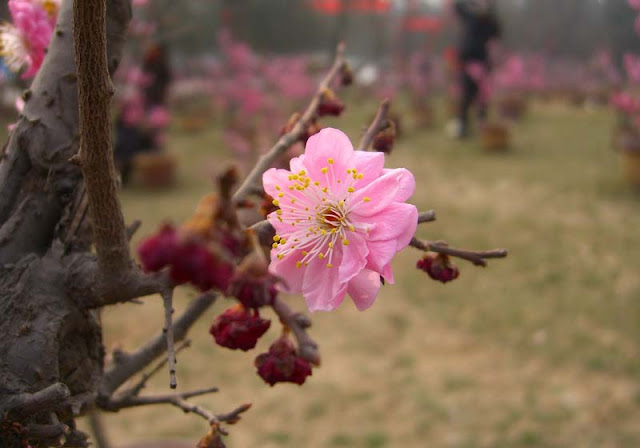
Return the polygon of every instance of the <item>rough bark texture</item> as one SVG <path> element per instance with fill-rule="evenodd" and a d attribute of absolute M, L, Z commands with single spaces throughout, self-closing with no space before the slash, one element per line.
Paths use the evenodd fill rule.
<path fill-rule="evenodd" d="M 119 275 L 129 270 L 130 262 L 126 230 L 117 192 L 116 177 L 111 142 L 110 105 L 114 90 L 108 71 L 106 47 L 107 43 L 106 23 L 105 19 L 106 9 L 105 0 L 76 0 L 74 11 L 74 42 L 78 80 L 78 91 L 80 118 L 80 162 L 84 176 L 87 195 L 90 200 L 90 212 L 94 229 L 94 242 L 97 250 L 99 266 L 103 274 L 108 277 Z"/>
<path fill-rule="evenodd" d="M 29 433 L 52 439 L 60 436 L 61 423 L 73 428 L 73 417 L 94 401 L 103 371 L 103 350 L 100 325 L 70 282 L 73 270 L 80 267 L 80 260 L 88 261 L 93 257 L 87 252 L 70 251 L 70 241 L 62 241 L 75 214 L 74 206 L 84 187 L 80 167 L 68 161 L 79 149 L 77 78 L 74 61 L 72 24 L 73 0 L 64 0 L 46 59 L 30 90 L 24 93 L 25 109 L 8 143 L 8 156 L 0 166 L 0 311 L 0 409 L 0 413 L 9 412 L 9 418 L 22 424 Z M 128 0 L 107 0 L 108 67 L 111 73 L 117 68 L 131 11 Z M 71 446 L 83 445 L 83 441 L 65 428 L 67 444 Z M 0 439 L 0 446 L 8 446 Z"/>

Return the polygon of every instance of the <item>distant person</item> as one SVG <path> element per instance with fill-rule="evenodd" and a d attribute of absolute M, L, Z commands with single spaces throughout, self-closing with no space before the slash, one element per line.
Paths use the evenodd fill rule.
<path fill-rule="evenodd" d="M 462 27 L 460 39 L 457 48 L 460 68 L 459 79 L 461 96 L 459 106 L 458 116 L 454 125 L 453 133 L 456 138 L 463 138 L 469 135 L 469 111 L 472 105 L 478 100 L 479 88 L 478 82 L 468 72 L 467 68 L 473 65 L 484 67 L 486 74 L 491 70 L 490 49 L 490 43 L 500 37 L 501 33 L 500 25 L 493 0 L 454 0 L 453 7 Z M 478 103 L 478 117 L 486 120 L 487 110 L 487 105 Z"/>
<path fill-rule="evenodd" d="M 166 103 L 168 91 L 172 79 L 167 49 L 161 44 L 153 43 L 147 49 L 144 55 L 142 67 L 142 79 L 136 79 L 132 94 L 125 100 L 116 123 L 116 141 L 114 152 L 116 164 L 120 172 L 123 185 L 128 184 L 130 180 L 134 157 L 141 152 L 161 151 L 164 130 L 168 121 L 168 114 L 166 108 Z"/>

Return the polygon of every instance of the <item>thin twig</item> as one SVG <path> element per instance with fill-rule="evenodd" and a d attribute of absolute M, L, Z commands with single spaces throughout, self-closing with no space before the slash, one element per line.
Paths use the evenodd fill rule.
<path fill-rule="evenodd" d="M 388 126 L 387 116 L 391 105 L 390 99 L 384 99 L 379 106 L 376 114 L 369 127 L 361 139 L 356 150 L 367 151 L 377 134 Z"/>
<path fill-rule="evenodd" d="M 251 403 L 241 405 L 232 411 L 227 413 L 217 415 L 202 406 L 191 403 L 188 399 L 213 393 L 218 392 L 218 388 L 212 387 L 183 393 L 140 397 L 134 396 L 111 399 L 104 404 L 104 408 L 111 411 L 117 411 L 127 408 L 154 405 L 170 404 L 182 410 L 186 413 L 193 413 L 202 417 L 210 424 L 224 422 L 231 424 L 235 423 L 240 419 L 240 415 L 250 409 Z"/>
<path fill-rule="evenodd" d="M 166 351 L 166 340 L 164 334 L 158 334 L 137 350 L 131 353 L 120 353 L 114 359 L 114 363 L 108 368 L 103 376 L 99 391 L 100 400 L 106 400 L 123 384 L 129 379 L 141 371 Z M 172 325 L 175 341 L 183 340 L 188 331 L 199 318 L 212 306 L 216 299 L 216 294 L 206 293 L 192 301 L 183 313 Z"/>
<path fill-rule="evenodd" d="M 168 357 L 163 359 L 148 372 L 143 374 L 142 378 L 132 387 L 123 393 L 124 396 L 128 395 L 133 396 L 137 396 L 144 388 L 151 377 L 162 369 L 166 365 L 168 361 Z M 191 346 L 191 340 L 188 339 L 180 344 L 175 351 L 176 355 L 183 350 Z"/>
<path fill-rule="evenodd" d="M 230 412 L 224 414 L 220 414 L 216 415 L 216 419 L 220 422 L 225 422 L 231 424 L 236 423 L 239 419 L 241 414 L 245 412 L 251 408 L 252 404 L 251 403 L 247 403 L 237 407 L 237 408 Z"/>
<path fill-rule="evenodd" d="M 282 322 L 290 328 L 294 335 L 298 343 L 298 348 L 299 356 L 315 365 L 320 365 L 321 359 L 317 343 L 309 336 L 306 330 L 311 326 L 311 320 L 305 315 L 301 313 L 293 311 L 283 300 L 278 297 L 273 302 L 272 307 Z"/>
<path fill-rule="evenodd" d="M 336 56 L 332 66 L 327 74 L 320 83 L 316 92 L 307 108 L 299 120 L 297 121 L 292 130 L 282 136 L 270 150 L 260 158 L 249 174 L 233 196 L 233 200 L 236 204 L 247 198 L 260 182 L 262 174 L 273 165 L 276 160 L 290 147 L 298 140 L 311 122 L 317 115 L 317 110 L 325 90 L 329 88 L 334 79 L 340 75 L 345 65 L 344 50 L 345 48 L 342 42 L 337 48 Z"/>
<path fill-rule="evenodd" d="M 131 240 L 137 231 L 138 231 L 142 224 L 141 220 L 136 219 L 126 228 L 128 241 L 132 241 Z"/>
<path fill-rule="evenodd" d="M 420 212 L 418 216 L 418 224 L 426 223 L 428 222 L 432 222 L 436 220 L 436 214 L 435 210 L 432 210 L 424 212 Z"/>
<path fill-rule="evenodd" d="M 102 419 L 99 409 L 92 409 L 89 413 L 88 417 L 88 421 L 91 432 L 93 434 L 93 438 L 96 444 L 97 448 L 111 448 L 111 444 L 107 435 Z"/>
<path fill-rule="evenodd" d="M 167 346 L 167 355 L 170 379 L 169 384 L 171 389 L 175 389 L 177 386 L 177 381 L 175 368 L 176 356 L 174 341 L 173 322 L 172 324 L 174 310 L 173 307 L 173 289 L 165 289 L 161 294 L 163 299 L 164 313 L 164 326 L 163 331 L 165 335 Z"/>
<path fill-rule="evenodd" d="M 209 388 L 201 389 L 182 393 L 172 394 L 167 394 L 147 396 L 118 396 L 110 399 L 105 407 L 107 410 L 116 411 L 127 408 L 150 405 L 171 403 L 175 399 L 187 400 L 187 399 L 200 396 L 218 392 L 220 390 L 216 387 L 211 387 Z"/>
<path fill-rule="evenodd" d="M 475 265 L 485 267 L 487 266 L 487 259 L 505 258 L 508 254 L 507 249 L 497 249 L 485 251 L 474 251 L 449 247 L 443 242 L 427 242 L 414 237 L 411 241 L 410 245 L 415 248 L 424 251 L 429 251 L 451 256 L 469 261 Z"/>

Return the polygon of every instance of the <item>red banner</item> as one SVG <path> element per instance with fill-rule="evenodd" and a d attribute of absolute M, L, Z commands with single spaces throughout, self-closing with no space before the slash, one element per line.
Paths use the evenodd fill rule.
<path fill-rule="evenodd" d="M 440 19 L 436 17 L 432 16 L 425 15 L 423 16 L 413 16 L 405 18 L 403 25 L 403 29 L 406 31 L 413 32 L 436 33 L 440 32 L 442 28 L 442 23 Z"/>
<path fill-rule="evenodd" d="M 327 15 L 337 15 L 343 12 L 371 13 L 380 14 L 388 12 L 391 8 L 391 0 L 349 0 L 345 1 L 341 0 L 311 0 L 310 4 L 312 9 L 320 13 Z"/>

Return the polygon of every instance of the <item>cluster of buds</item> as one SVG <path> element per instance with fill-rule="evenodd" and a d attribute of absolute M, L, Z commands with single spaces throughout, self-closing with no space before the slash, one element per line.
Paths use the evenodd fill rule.
<path fill-rule="evenodd" d="M 270 326 L 270 321 L 261 318 L 258 311 L 245 308 L 241 303 L 228 309 L 216 318 L 210 329 L 210 332 L 218 345 L 231 349 L 236 349 L 247 351 L 255 347 L 259 338 L 266 333 Z"/>
<path fill-rule="evenodd" d="M 229 170 L 219 177 L 219 195 L 208 195 L 201 200 L 193 216 L 178 228 L 166 224 L 155 234 L 143 241 L 137 250 L 143 267 L 147 272 L 156 272 L 166 268 L 174 284 L 188 283 L 202 291 L 217 290 L 239 302 L 216 317 L 209 331 L 218 345 L 231 349 L 247 351 L 255 348 L 259 339 L 267 332 L 271 325 L 269 320 L 261 318 L 259 308 L 273 305 L 277 296 L 276 279 L 268 272 L 268 261 L 255 233 L 242 231 L 237 219 L 236 209 L 230 201 L 237 174 L 234 170 Z M 310 363 L 298 356 L 294 343 L 284 333 L 270 348 L 268 353 L 260 354 L 256 360 L 259 375 L 272 385 L 278 382 L 291 382 L 302 384 L 311 373 Z"/>
<path fill-rule="evenodd" d="M 277 383 L 282 382 L 289 382 L 301 385 L 306 381 L 306 377 L 311 376 L 312 372 L 311 364 L 299 356 L 293 343 L 288 336 L 286 330 L 282 336 L 273 343 L 269 348 L 268 352 L 260 354 L 255 360 L 255 364 L 259 376 L 266 382 L 272 386 Z"/>
<path fill-rule="evenodd" d="M 380 131 L 376 134 L 373 140 L 372 144 L 372 148 L 376 151 L 382 152 L 388 154 L 392 151 L 395 141 L 397 132 L 396 131 L 396 126 L 395 122 L 391 120 L 387 120 L 387 125 Z"/>
<path fill-rule="evenodd" d="M 458 267 L 453 263 L 447 255 L 430 252 L 416 263 L 417 268 L 422 270 L 428 274 L 433 279 L 445 283 L 455 280 L 459 275 Z"/>
<path fill-rule="evenodd" d="M 168 225 L 163 226 L 158 233 L 144 240 L 137 250 L 144 269 L 149 272 L 155 272 L 168 267 L 171 280 L 176 284 L 190 283 L 201 291 L 216 289 L 224 292 L 228 289 L 235 270 L 234 255 L 232 249 L 242 246 L 241 238 L 218 226 L 216 220 L 217 196 L 209 195 L 202 200 L 192 219 L 179 228 Z"/>

